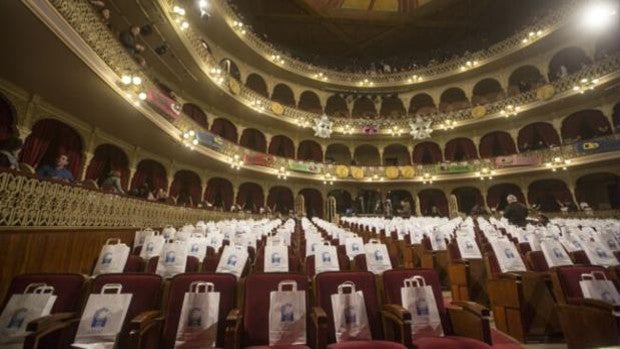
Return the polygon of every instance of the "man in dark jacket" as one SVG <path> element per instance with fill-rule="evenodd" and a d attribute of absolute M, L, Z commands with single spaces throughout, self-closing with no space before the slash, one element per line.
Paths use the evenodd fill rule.
<path fill-rule="evenodd" d="M 407 219 L 411 217 L 412 210 L 411 205 L 409 201 L 405 199 L 404 199 L 400 201 L 401 205 L 401 209 L 399 211 L 400 216 Z"/>
<path fill-rule="evenodd" d="M 517 200 L 516 196 L 512 195 L 507 195 L 507 200 L 508 204 L 504 210 L 504 217 L 512 224 L 521 227 L 526 227 L 526 218 L 528 215 L 528 208 Z"/>

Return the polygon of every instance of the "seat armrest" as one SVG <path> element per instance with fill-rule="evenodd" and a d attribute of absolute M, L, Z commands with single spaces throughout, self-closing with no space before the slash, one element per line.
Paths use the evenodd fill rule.
<path fill-rule="evenodd" d="M 137 331 L 141 332 L 145 329 L 150 325 L 152 321 L 161 316 L 161 311 L 145 311 L 132 319 L 130 325 L 130 331 Z"/>
<path fill-rule="evenodd" d="M 490 320 L 489 310 L 481 306 L 471 302 L 454 302 L 456 303 L 446 307 L 449 317 L 453 334 L 454 335 L 472 338 L 482 341 L 488 344 L 492 344 L 489 318 Z"/>
<path fill-rule="evenodd" d="M 225 322 L 226 326 L 225 335 L 225 341 L 224 345 L 226 349 L 236 349 L 240 347 L 240 341 L 242 321 L 242 316 L 239 309 L 231 309 L 226 317 Z"/>
<path fill-rule="evenodd" d="M 586 306 L 602 310 L 604 310 L 620 315 L 620 306 L 612 304 L 611 303 L 595 299 L 587 298 L 568 298 L 567 301 L 568 304 L 575 305 Z"/>
<path fill-rule="evenodd" d="M 318 325 L 323 325 L 327 323 L 327 316 L 325 311 L 320 307 L 312 307 L 312 312 L 311 317 L 314 323 Z"/>
<path fill-rule="evenodd" d="M 56 313 L 52 314 L 32 320 L 27 325 L 26 330 L 29 332 L 36 332 L 40 331 L 46 327 L 51 325 L 77 317 L 77 314 L 74 312 L 67 312 L 63 313 Z"/>
<path fill-rule="evenodd" d="M 484 306 L 480 304 L 474 302 L 464 301 L 453 301 L 452 300 L 451 305 L 459 307 L 464 309 L 465 310 L 473 313 L 480 317 L 489 317 L 490 315 L 490 310 Z"/>
<path fill-rule="evenodd" d="M 384 304 L 383 306 L 383 310 L 384 312 L 389 313 L 394 316 L 400 321 L 404 322 L 405 321 L 411 321 L 411 315 L 409 311 L 400 305 L 396 304 Z"/>
<path fill-rule="evenodd" d="M 315 330 L 314 339 L 315 343 L 311 346 L 318 349 L 325 349 L 327 345 L 327 315 L 323 308 L 319 307 L 312 307 L 312 310 L 310 316 L 312 322 Z"/>
<path fill-rule="evenodd" d="M 59 343 L 62 344 L 68 345 L 72 342 L 66 342 L 72 340 L 80 320 L 77 316 L 60 321 L 50 322 L 37 331 L 29 333 L 26 336 L 23 347 L 25 349 L 35 349 L 39 347 L 39 343 L 48 336 L 57 333 L 61 334 L 58 336 L 63 339 L 64 343 Z M 73 335 L 69 334 L 73 332 Z"/>
<path fill-rule="evenodd" d="M 386 339 L 392 341 L 397 342 L 408 348 L 412 348 L 413 346 L 412 342 L 411 313 L 406 309 L 400 305 L 396 304 L 384 304 L 381 311 L 381 315 L 383 330 Z"/>

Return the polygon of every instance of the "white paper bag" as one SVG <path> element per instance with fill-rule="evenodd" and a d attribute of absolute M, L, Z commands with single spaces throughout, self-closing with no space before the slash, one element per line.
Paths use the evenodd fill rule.
<path fill-rule="evenodd" d="M 189 292 L 185 292 L 177 330 L 175 348 L 179 347 L 188 348 L 214 348 L 217 340 L 218 321 L 219 313 L 220 293 L 214 291 L 214 284 L 207 282 L 192 282 L 189 288 Z"/>
<path fill-rule="evenodd" d="M 270 292 L 269 332 L 269 345 L 302 345 L 306 343 L 306 296 L 305 291 L 298 291 L 296 282 L 291 280 L 286 280 L 278 283 L 278 290 Z M 291 286 L 291 291 L 284 290 L 285 286 Z"/>
<path fill-rule="evenodd" d="M 562 246 L 560 242 L 550 239 L 546 239 L 540 242 L 540 246 L 544 256 L 549 268 L 558 266 L 569 265 L 573 265 L 572 261 Z"/>
<path fill-rule="evenodd" d="M 194 233 L 186 240 L 188 256 L 193 256 L 199 259 L 201 263 L 206 255 L 207 243 L 206 238 L 199 234 Z"/>
<path fill-rule="evenodd" d="M 481 259 L 482 257 L 481 253 L 477 244 L 474 238 L 470 236 L 457 236 L 456 239 L 457 245 L 462 259 Z"/>
<path fill-rule="evenodd" d="M 446 250 L 447 248 L 445 237 L 444 233 L 438 229 L 434 229 L 430 235 L 429 236 L 431 244 L 432 249 L 433 251 Z"/>
<path fill-rule="evenodd" d="M 306 257 L 314 254 L 316 247 L 322 245 L 322 240 L 320 236 L 318 235 L 312 234 L 314 235 L 308 235 L 306 239 Z"/>
<path fill-rule="evenodd" d="M 365 244 L 364 248 L 365 252 L 365 257 L 368 271 L 369 271 L 375 274 L 380 274 L 387 270 L 393 269 L 392 268 L 390 257 L 385 244 L 381 244 L 378 240 L 370 239 L 369 243 Z"/>
<path fill-rule="evenodd" d="M 423 277 L 419 276 L 415 276 L 404 280 L 404 285 L 401 289 L 401 294 L 402 306 L 410 312 L 412 317 L 412 335 L 422 335 L 443 336 L 443 329 L 435 297 L 431 286 L 427 286 Z"/>
<path fill-rule="evenodd" d="M 107 284 L 102 287 L 100 294 L 91 294 L 89 297 L 78 326 L 78 330 L 75 339 L 75 343 L 114 343 L 118 335 L 122 328 L 133 294 L 122 294 L 122 285 L 118 284 Z M 110 291 L 115 293 L 106 293 Z"/>
<path fill-rule="evenodd" d="M 353 260 L 356 255 L 363 254 L 365 253 L 363 239 L 360 237 L 350 237 L 345 240 L 345 246 L 347 255 L 351 261 L 352 260 Z"/>
<path fill-rule="evenodd" d="M 176 229 L 170 225 L 168 225 L 162 230 L 161 234 L 165 240 L 167 240 L 174 239 L 176 234 Z"/>
<path fill-rule="evenodd" d="M 355 290 L 355 284 L 351 282 L 346 282 L 338 286 L 338 290 L 336 294 L 331 294 L 331 300 L 333 312 L 336 337 L 337 342 L 353 340 L 371 340 L 371 335 L 363 293 Z M 346 290 L 350 291 L 347 293 L 343 292 Z"/>
<path fill-rule="evenodd" d="M 215 251 L 218 251 L 221 247 L 223 245 L 224 235 L 220 233 L 215 232 L 207 235 L 207 241 L 206 239 L 207 246 L 213 247 Z"/>
<path fill-rule="evenodd" d="M 151 228 L 147 228 L 145 229 L 140 231 L 136 231 L 135 233 L 133 247 L 141 246 L 144 244 L 146 237 L 150 236 L 155 235 L 155 230 L 154 232 Z"/>
<path fill-rule="evenodd" d="M 248 254 L 247 247 L 243 246 L 235 245 L 230 245 L 225 247 L 220 258 L 216 271 L 218 273 L 230 273 L 236 276 L 238 280 L 241 276 L 248 258 Z"/>
<path fill-rule="evenodd" d="M 23 294 L 15 294 L 11 296 L 0 316 L 0 344 L 5 344 L 12 343 L 21 346 L 27 333 L 26 328 L 29 322 L 38 318 L 49 315 L 58 296 L 53 295 L 54 289 L 52 286 L 37 283 L 35 284 L 29 284 L 26 288 Z"/>
<path fill-rule="evenodd" d="M 145 260 L 149 260 L 151 258 L 160 254 L 166 239 L 161 235 L 153 235 L 145 237 L 144 244 L 140 252 L 140 257 Z"/>
<path fill-rule="evenodd" d="M 527 270 L 524 263 L 515 246 L 512 242 L 504 238 L 498 238 L 490 241 L 492 247 L 500 267 L 502 273 L 506 272 L 525 271 Z"/>
<path fill-rule="evenodd" d="M 583 241 L 581 243 L 588 258 L 591 264 L 605 266 L 605 267 L 618 265 L 618 261 L 614 255 L 607 247 L 607 246 L 595 241 Z"/>
<path fill-rule="evenodd" d="M 603 301 L 616 305 L 620 305 L 620 295 L 612 281 L 608 280 L 603 272 L 595 271 L 594 272 L 581 275 L 581 279 L 579 283 L 583 294 L 585 298 L 595 299 Z"/>
<path fill-rule="evenodd" d="M 185 272 L 187 260 L 187 244 L 182 241 L 175 241 L 173 242 L 164 244 L 162 251 L 159 257 L 157 266 L 156 273 L 164 278 L 170 278 L 178 274 Z"/>
<path fill-rule="evenodd" d="M 604 245 L 611 251 L 616 251 L 620 250 L 620 245 L 617 241 L 613 233 L 605 232 L 601 232 L 597 234 L 595 234 L 595 239 L 599 242 Z"/>
<path fill-rule="evenodd" d="M 332 246 L 327 243 L 317 246 L 315 250 L 315 273 L 318 274 L 322 272 L 331 271 L 339 271 L 340 269 L 338 257 L 337 250 L 336 246 Z"/>
<path fill-rule="evenodd" d="M 284 245 L 266 245 L 264 252 L 264 272 L 268 273 L 271 272 L 289 272 L 288 247 Z"/>
<path fill-rule="evenodd" d="M 93 276 L 109 273 L 122 273 L 125 267 L 131 249 L 125 244 L 121 243 L 120 239 L 108 239 L 102 248 L 93 271 Z"/>

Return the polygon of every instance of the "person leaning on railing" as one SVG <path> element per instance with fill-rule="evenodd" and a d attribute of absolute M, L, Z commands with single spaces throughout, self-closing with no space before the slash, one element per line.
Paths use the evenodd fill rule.
<path fill-rule="evenodd" d="M 0 149 L 0 168 L 9 168 L 15 170 L 19 170 L 19 166 L 18 155 L 23 146 L 23 142 L 20 138 L 16 137 L 10 137 L 1 144 Z"/>

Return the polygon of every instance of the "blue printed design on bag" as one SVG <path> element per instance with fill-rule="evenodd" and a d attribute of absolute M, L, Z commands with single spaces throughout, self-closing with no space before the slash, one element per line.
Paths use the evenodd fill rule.
<path fill-rule="evenodd" d="M 384 257 L 381 251 L 379 250 L 375 250 L 374 255 L 375 261 L 383 261 Z"/>
<path fill-rule="evenodd" d="M 415 301 L 415 305 L 416 313 L 419 316 L 425 316 L 429 315 L 429 308 L 426 300 L 424 299 L 419 299 Z"/>
<path fill-rule="evenodd" d="M 91 329 L 94 330 L 102 330 L 106 325 L 108 320 L 111 316 L 111 313 L 109 309 L 105 307 L 98 309 L 94 314 L 91 321 Z"/>
<path fill-rule="evenodd" d="M 608 247 L 613 250 L 617 249 L 617 245 L 615 241 L 613 239 L 609 239 L 607 242 Z"/>
<path fill-rule="evenodd" d="M 237 263 L 237 259 L 238 259 L 236 255 L 232 255 L 228 257 L 226 265 L 234 267 Z"/>
<path fill-rule="evenodd" d="M 201 327 L 202 325 L 202 311 L 199 307 L 194 307 L 189 311 L 187 326 L 190 327 Z"/>
<path fill-rule="evenodd" d="M 193 244 L 190 249 L 190 253 L 197 253 L 199 250 L 199 245 L 197 244 Z"/>
<path fill-rule="evenodd" d="M 331 256 L 329 252 L 326 251 L 322 253 L 322 262 L 327 263 L 331 263 Z"/>
<path fill-rule="evenodd" d="M 350 324 L 356 324 L 357 322 L 357 316 L 356 311 L 353 306 L 347 306 L 344 308 L 344 312 L 345 324 L 349 325 Z"/>
<path fill-rule="evenodd" d="M 360 247 L 358 243 L 352 243 L 351 250 L 354 252 L 360 251 L 359 250 Z"/>
<path fill-rule="evenodd" d="M 601 293 L 601 297 L 603 301 L 613 304 L 616 304 L 613 297 L 609 291 L 606 290 Z"/>
<path fill-rule="evenodd" d="M 146 244 L 146 248 L 145 248 L 147 253 L 150 253 L 154 251 L 154 243 L 152 242 L 150 242 Z"/>
<path fill-rule="evenodd" d="M 292 304 L 290 303 L 286 303 L 281 306 L 280 311 L 281 318 L 281 322 L 293 322 L 294 320 L 294 308 Z"/>
<path fill-rule="evenodd" d="M 171 264 L 175 262 L 176 258 L 176 254 L 174 251 L 170 251 L 166 253 L 164 261 L 164 264 Z"/>
<path fill-rule="evenodd" d="M 311 252 L 314 252 L 316 247 L 317 243 L 312 243 L 311 246 Z"/>
<path fill-rule="evenodd" d="M 466 241 L 465 244 L 466 249 L 470 250 L 473 249 L 473 245 L 470 241 Z"/>
<path fill-rule="evenodd" d="M 556 258 L 563 258 L 564 256 L 560 249 L 556 247 L 553 250 L 553 252 Z"/>
<path fill-rule="evenodd" d="M 608 258 L 608 256 L 606 252 L 603 249 L 599 247 L 598 246 L 595 250 L 596 253 L 599 258 Z"/>
<path fill-rule="evenodd" d="M 102 256 L 101 264 L 111 264 L 113 258 L 111 257 L 113 256 L 112 253 L 108 253 L 110 252 L 106 253 Z"/>
<path fill-rule="evenodd" d="M 271 263 L 274 264 L 280 264 L 281 262 L 281 257 L 279 253 L 275 252 L 273 252 L 271 258 Z"/>
<path fill-rule="evenodd" d="M 7 326 L 7 329 L 17 329 L 21 328 L 24 324 L 24 321 L 28 310 L 25 308 L 18 308 L 12 315 Z"/>
<path fill-rule="evenodd" d="M 506 248 L 504 252 L 504 253 L 506 257 L 506 258 L 511 259 L 515 258 L 514 253 L 508 248 Z"/>

